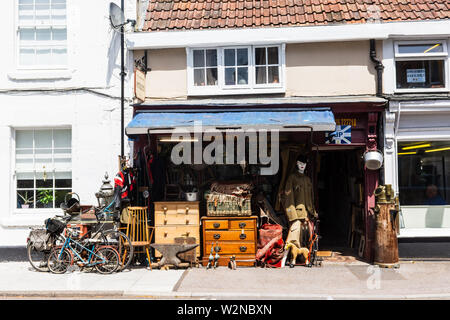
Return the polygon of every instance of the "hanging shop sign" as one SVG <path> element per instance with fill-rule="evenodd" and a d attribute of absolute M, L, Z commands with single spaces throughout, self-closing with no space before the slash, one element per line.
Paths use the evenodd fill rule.
<path fill-rule="evenodd" d="M 356 118 L 347 118 L 345 119 L 335 119 L 336 123 L 336 131 L 329 133 L 325 133 L 326 137 L 326 144 L 351 144 L 352 142 L 351 136 L 352 126 L 356 127 Z"/>
<path fill-rule="evenodd" d="M 145 101 L 146 93 L 145 87 L 146 77 L 146 73 L 136 68 L 134 73 L 135 75 L 135 97 L 141 101 Z"/>

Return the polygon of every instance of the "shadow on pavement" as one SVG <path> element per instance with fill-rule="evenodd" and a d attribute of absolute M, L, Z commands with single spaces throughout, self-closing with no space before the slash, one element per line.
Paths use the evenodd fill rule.
<path fill-rule="evenodd" d="M 0 262 L 19 262 L 28 261 L 26 247 L 0 247 Z"/>

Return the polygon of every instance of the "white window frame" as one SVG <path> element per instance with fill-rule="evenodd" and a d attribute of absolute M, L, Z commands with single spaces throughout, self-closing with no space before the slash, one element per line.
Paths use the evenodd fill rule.
<path fill-rule="evenodd" d="M 448 40 L 442 39 L 430 39 L 428 40 L 419 40 L 415 41 L 411 40 L 407 41 L 394 41 L 394 48 L 393 74 L 394 80 L 393 85 L 394 85 L 393 89 L 394 93 L 406 93 L 429 92 L 450 92 L 449 83 L 449 72 L 450 74 L 449 65 Z M 404 61 L 419 60 L 444 60 L 444 88 L 411 88 L 407 89 L 403 88 L 397 88 L 397 82 L 396 61 Z M 417 53 L 413 54 L 405 54 L 399 53 L 399 45 L 424 44 L 428 44 L 432 42 L 437 43 L 441 43 L 443 47 L 443 52 L 437 52 L 427 53 L 426 55 Z"/>
<path fill-rule="evenodd" d="M 66 17 L 65 24 L 54 24 L 54 23 L 39 25 L 39 26 L 35 23 L 32 25 L 26 26 L 28 25 L 21 26 L 19 18 L 19 0 L 15 0 L 15 12 L 16 10 L 15 19 L 16 23 L 15 34 L 15 39 L 16 43 L 15 48 L 16 58 L 15 56 L 16 68 L 18 70 L 25 70 L 23 71 L 32 70 L 68 70 L 69 66 L 69 49 L 68 40 L 69 36 L 68 31 L 68 21 L 69 3 L 70 1 L 66 0 Z M 60 65 L 20 65 L 20 29 L 30 29 L 35 30 L 44 28 L 57 29 L 66 29 L 66 39 L 65 43 L 66 55 L 67 60 L 66 64 Z M 49 48 L 56 47 L 60 47 L 56 44 L 47 46 Z M 37 48 L 37 47 L 30 46 L 30 47 Z M 53 76 L 49 78 L 54 78 Z M 50 10 L 51 13 L 51 7 Z"/>
<path fill-rule="evenodd" d="M 26 172 L 32 172 L 35 174 L 39 172 L 44 172 L 44 170 L 40 170 L 36 169 L 33 165 L 34 170 L 18 170 L 16 162 L 16 135 L 17 131 L 28 130 L 33 130 L 33 155 L 35 151 L 34 140 L 34 132 L 41 130 L 52 130 L 52 163 L 54 159 L 54 137 L 53 130 L 70 130 L 72 138 L 70 150 L 71 163 L 70 166 L 65 167 L 61 170 L 57 170 L 53 167 L 45 171 L 53 174 L 53 179 L 55 179 L 54 175 L 56 171 L 57 172 L 66 172 L 70 171 L 72 174 L 72 185 L 71 190 L 73 190 L 73 132 L 72 127 L 68 127 L 64 126 L 59 127 L 55 127 L 15 127 L 12 131 L 13 143 L 12 147 L 11 158 L 14 168 L 12 179 L 12 188 L 11 201 L 12 207 L 14 212 L 20 214 L 34 214 L 59 211 L 61 210 L 57 207 L 53 208 L 17 208 L 17 173 Z M 57 189 L 69 189 L 67 188 L 58 188 L 52 187 L 51 190 L 53 191 Z M 33 185 L 33 190 L 38 188 Z M 33 164 L 34 164 L 35 159 L 33 156 Z M 70 149 L 68 148 L 61 148 L 64 149 Z M 34 177 L 34 181 L 36 180 Z"/>
<path fill-rule="evenodd" d="M 222 90 L 245 89 L 251 89 L 251 83 L 253 76 L 253 67 L 252 46 L 236 46 L 234 47 L 225 47 L 221 48 L 220 53 L 220 59 L 221 63 L 218 64 L 218 67 L 221 72 L 218 80 L 219 86 Z M 226 49 L 231 49 L 235 50 L 240 49 L 247 49 L 248 63 L 247 67 L 248 69 L 248 80 L 247 84 L 243 85 L 235 84 L 237 85 L 225 85 L 225 69 L 232 67 L 230 66 L 225 66 L 225 55 L 224 53 Z M 232 66 L 237 69 L 237 65 Z"/>
<path fill-rule="evenodd" d="M 210 47 L 186 47 L 187 65 L 187 83 L 188 95 L 193 96 L 222 95 L 249 94 L 280 93 L 284 93 L 286 90 L 285 67 L 285 44 L 274 44 L 270 45 L 258 45 L 236 46 Z M 206 50 L 208 49 L 217 49 L 218 71 L 218 86 L 194 86 L 193 50 Z M 248 72 L 249 80 L 247 85 L 225 85 L 225 80 L 224 49 L 238 49 L 240 48 L 248 48 L 249 60 L 249 68 Z M 255 61 L 254 56 L 255 52 L 255 48 L 260 48 L 274 47 L 278 47 L 279 63 L 279 75 L 280 81 L 276 84 L 256 84 L 255 73 Z"/>

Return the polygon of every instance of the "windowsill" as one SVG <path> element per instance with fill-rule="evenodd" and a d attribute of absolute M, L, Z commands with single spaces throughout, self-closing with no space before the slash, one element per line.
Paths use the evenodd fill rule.
<path fill-rule="evenodd" d="M 284 86 L 280 85 L 281 86 L 274 87 L 268 88 L 270 87 L 262 87 L 246 88 L 226 89 L 208 88 L 202 87 L 197 89 L 193 87 L 189 88 L 188 93 L 189 96 L 197 96 L 220 95 L 235 95 L 250 94 L 248 95 L 257 94 L 262 94 L 281 93 L 285 93 L 286 90 Z"/>
<path fill-rule="evenodd" d="M 12 72 L 8 73 L 8 77 L 13 80 L 46 80 L 63 79 L 61 80 L 71 79 L 73 71 L 68 69 L 42 70 L 43 69 L 37 70 L 33 70 L 19 70 Z"/>
<path fill-rule="evenodd" d="M 13 213 L 11 216 L 3 218 L 1 221 L 1 225 L 5 227 L 22 227 L 39 226 L 44 224 L 44 220 L 55 215 L 63 215 L 62 209 L 56 209 L 50 208 L 48 209 L 14 209 Z"/>
<path fill-rule="evenodd" d="M 419 88 L 415 89 L 396 89 L 394 90 L 394 94 L 411 93 L 434 93 L 438 92 L 441 93 L 446 92 L 450 92 L 450 89 L 446 88 Z"/>
<path fill-rule="evenodd" d="M 450 237 L 450 228 L 401 228 L 400 231 L 400 235 L 398 235 L 398 238 L 414 238 L 419 237 L 423 238 L 444 237 Z"/>

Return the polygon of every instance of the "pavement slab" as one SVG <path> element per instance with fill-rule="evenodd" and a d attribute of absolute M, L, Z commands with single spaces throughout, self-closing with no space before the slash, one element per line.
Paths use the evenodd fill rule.
<path fill-rule="evenodd" d="M 278 299 L 286 300 L 297 299 L 450 299 L 450 262 L 402 262 L 399 269 L 385 269 L 364 263 L 325 263 L 320 267 L 286 267 L 281 269 L 244 267 L 233 270 L 223 267 L 215 269 L 201 268 L 161 270 L 156 269 L 136 268 L 109 275 L 74 270 L 62 275 L 35 271 L 27 262 L 2 262 L 0 266 L 0 297 L 20 296 L 31 297 L 36 296 L 49 297 L 96 296 L 100 297 L 158 299 Z"/>

